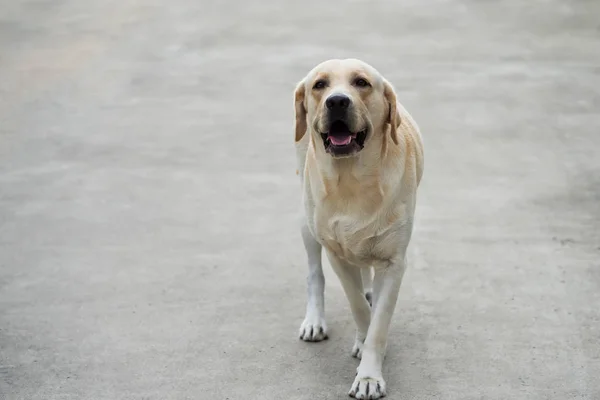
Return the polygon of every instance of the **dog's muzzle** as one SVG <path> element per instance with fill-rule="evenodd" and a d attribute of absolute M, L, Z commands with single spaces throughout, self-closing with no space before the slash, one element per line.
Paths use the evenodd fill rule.
<path fill-rule="evenodd" d="M 341 94 L 333 94 L 326 99 L 325 104 L 327 111 L 327 131 L 321 133 L 326 152 L 337 157 L 349 156 L 363 149 L 367 135 L 367 129 L 356 131 L 352 131 L 349 115 L 349 111 L 352 104 L 351 100 L 348 96 Z"/>

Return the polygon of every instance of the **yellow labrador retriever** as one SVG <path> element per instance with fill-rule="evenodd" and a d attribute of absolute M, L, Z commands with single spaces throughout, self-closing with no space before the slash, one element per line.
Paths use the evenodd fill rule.
<path fill-rule="evenodd" d="M 325 61 L 314 68 L 298 85 L 295 92 L 295 137 L 299 173 L 302 181 L 305 218 L 302 235 L 308 258 L 308 299 L 305 319 L 300 328 L 300 338 L 306 341 L 319 341 L 327 338 L 327 328 L 324 315 L 324 278 L 321 262 L 321 249 L 325 248 L 328 258 L 345 291 L 357 328 L 352 355 L 362 360 L 348 395 L 360 399 L 377 399 L 386 395 L 386 385 L 382 375 L 382 364 L 386 353 L 388 331 L 406 266 L 406 251 L 411 237 L 417 190 L 423 171 L 423 145 L 417 124 L 398 102 L 392 85 L 371 66 L 357 59 Z"/>

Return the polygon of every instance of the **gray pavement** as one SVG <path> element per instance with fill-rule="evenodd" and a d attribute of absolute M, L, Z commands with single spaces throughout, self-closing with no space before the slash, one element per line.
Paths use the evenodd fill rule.
<path fill-rule="evenodd" d="M 426 169 L 420 193 L 410 264 L 392 327 L 385 371 L 390 399 L 600 399 L 600 38 L 598 1 L 496 1 L 454 0 L 386 2 L 321 2 L 316 0 L 279 2 L 118 0 L 0 1 L 0 398 L 4 400 L 108 399 L 345 399 L 358 362 L 350 356 L 354 327 L 341 287 L 327 265 L 326 311 L 332 338 L 319 344 L 305 344 L 295 337 L 304 312 L 306 265 L 298 227 L 300 203 L 294 156 L 292 91 L 297 81 L 317 62 L 334 57 L 358 57 L 374 65 L 397 86 L 399 98 L 420 124 L 426 145 Z"/>

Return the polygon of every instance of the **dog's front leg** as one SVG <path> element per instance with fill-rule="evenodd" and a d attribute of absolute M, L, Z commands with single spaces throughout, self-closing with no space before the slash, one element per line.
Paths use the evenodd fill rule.
<path fill-rule="evenodd" d="M 363 347 L 361 362 L 357 370 L 357 375 L 349 393 L 349 395 L 359 399 L 378 399 L 386 395 L 386 385 L 382 375 L 382 366 L 385 355 L 389 328 L 396 304 L 405 268 L 405 258 L 403 254 L 398 260 L 383 268 L 375 269 L 373 288 L 374 295 L 371 321 Z"/>
<path fill-rule="evenodd" d="M 314 238 L 310 232 L 308 226 L 304 224 L 301 231 L 304 244 L 308 259 L 309 272 L 307 279 L 307 302 L 305 318 L 301 325 L 299 332 L 299 338 L 305 341 L 316 342 L 327 339 L 327 329 L 324 312 L 324 291 L 325 281 L 322 266 L 322 247 Z"/>
<path fill-rule="evenodd" d="M 352 356 L 359 358 L 361 357 L 363 344 L 369 328 L 371 310 L 368 301 L 364 294 L 362 273 L 360 268 L 344 262 L 338 258 L 335 254 L 328 252 L 328 257 L 333 268 L 341 283 L 347 298 L 357 327 L 355 343 L 352 350 Z"/>

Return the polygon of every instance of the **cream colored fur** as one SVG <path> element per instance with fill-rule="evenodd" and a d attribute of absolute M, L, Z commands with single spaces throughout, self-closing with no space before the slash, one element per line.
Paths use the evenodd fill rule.
<path fill-rule="evenodd" d="M 411 238 L 418 186 L 423 173 L 423 148 L 418 126 L 403 106 L 397 101 L 394 89 L 374 68 L 357 59 L 328 60 L 318 65 L 298 84 L 295 94 L 296 126 L 296 146 L 299 172 L 303 188 L 303 200 L 306 219 L 301 231 L 308 257 L 309 271 L 306 316 L 300 328 L 300 337 L 307 341 L 319 341 L 328 337 L 324 309 L 324 280 L 321 262 L 321 251 L 323 247 L 345 291 L 357 328 L 352 354 L 361 360 L 349 394 L 357 399 L 376 399 L 386 395 L 386 386 L 382 373 L 382 364 L 385 356 L 388 332 L 406 265 L 406 251 Z M 362 150 L 348 157 L 335 157 L 326 152 L 320 132 L 325 132 L 326 114 L 325 100 L 333 94 L 344 94 L 351 99 L 352 124 L 355 132 L 367 128 L 369 133 Z M 312 88 L 316 80 L 326 80 L 327 86 L 321 89 Z M 358 87 L 356 78 L 363 78 L 369 83 L 369 87 Z M 372 286 L 372 307 L 365 296 L 370 296 Z"/>

